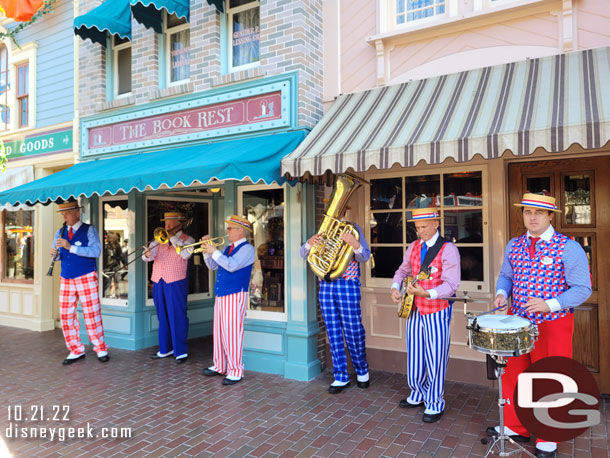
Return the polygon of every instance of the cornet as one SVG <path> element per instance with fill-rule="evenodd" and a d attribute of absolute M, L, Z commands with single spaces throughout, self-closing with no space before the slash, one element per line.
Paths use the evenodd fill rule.
<path fill-rule="evenodd" d="M 191 244 L 182 246 L 176 246 L 175 248 L 177 254 L 180 254 L 182 250 L 186 249 L 193 253 L 199 253 L 205 250 L 205 247 L 211 245 L 218 247 L 224 244 L 225 240 L 224 239 L 228 236 L 221 236 L 209 239 L 208 239 Z M 192 248 L 198 246 L 200 248 Z"/>

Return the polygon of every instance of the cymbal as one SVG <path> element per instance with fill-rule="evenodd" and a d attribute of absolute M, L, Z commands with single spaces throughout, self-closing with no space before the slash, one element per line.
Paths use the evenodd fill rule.
<path fill-rule="evenodd" d="M 449 297 L 437 297 L 438 300 L 445 300 L 457 302 L 465 302 L 463 303 L 472 302 L 486 302 L 484 303 L 490 302 L 482 299 L 472 298 L 470 296 L 464 295 L 463 296 Z"/>

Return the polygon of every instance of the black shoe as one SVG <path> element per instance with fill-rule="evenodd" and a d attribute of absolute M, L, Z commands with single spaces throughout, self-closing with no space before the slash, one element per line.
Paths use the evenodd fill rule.
<path fill-rule="evenodd" d="M 206 376 L 216 376 L 221 375 L 220 373 L 211 369 L 207 368 L 206 368 L 201 372 Z"/>
<path fill-rule="evenodd" d="M 348 381 L 346 385 L 338 386 L 332 386 L 334 385 L 329 386 L 328 391 L 331 394 L 337 394 L 344 390 L 345 389 L 350 386 L 350 382 Z"/>
<path fill-rule="evenodd" d="M 424 402 L 423 401 L 417 404 L 412 404 L 408 402 L 406 398 L 404 399 L 402 399 L 399 403 L 399 407 L 404 408 L 415 408 L 424 406 Z"/>
<path fill-rule="evenodd" d="M 505 435 L 516 442 L 518 442 L 525 443 L 530 441 L 530 437 L 523 436 L 519 435 Z M 495 429 L 495 427 L 488 427 L 486 430 L 486 434 L 490 437 L 495 437 L 499 435 L 499 434 Z"/>
<path fill-rule="evenodd" d="M 544 451 L 537 448 L 535 450 L 535 456 L 538 458 L 556 458 L 556 454 L 557 452 L 556 450 L 552 451 Z"/>
<path fill-rule="evenodd" d="M 176 360 L 175 360 L 177 364 L 181 364 L 185 363 L 188 359 L 188 356 L 180 358 L 176 358 Z"/>
<path fill-rule="evenodd" d="M 69 365 L 74 363 L 85 358 L 85 353 L 82 354 L 78 356 L 79 357 L 68 359 L 67 357 L 62 363 L 62 365 Z"/>
<path fill-rule="evenodd" d="M 105 355 L 103 356 L 98 356 L 97 358 L 100 362 L 104 363 L 110 360 L 109 355 Z"/>
<path fill-rule="evenodd" d="M 365 382 L 357 381 L 357 384 L 358 388 L 365 389 L 369 387 L 370 383 L 369 381 L 363 381 Z"/>
<path fill-rule="evenodd" d="M 233 380 L 226 378 L 224 378 L 222 382 L 222 385 L 233 385 L 241 381 L 243 379 L 241 378 L 237 380 Z"/>
<path fill-rule="evenodd" d="M 159 359 L 164 359 L 170 356 L 171 356 L 171 354 L 166 356 L 160 356 L 156 353 L 150 356 L 150 359 L 156 360 Z"/>
<path fill-rule="evenodd" d="M 423 418 L 423 422 L 426 423 L 432 423 L 438 421 L 441 417 L 443 413 L 442 410 L 440 413 L 432 414 L 428 414 L 424 413 Z"/>

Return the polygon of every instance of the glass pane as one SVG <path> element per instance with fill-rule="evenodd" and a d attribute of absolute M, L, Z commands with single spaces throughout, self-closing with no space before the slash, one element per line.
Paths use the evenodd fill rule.
<path fill-rule="evenodd" d="M 20 117 L 19 118 L 19 127 L 22 127 L 27 125 L 28 121 L 28 96 L 18 99 Z"/>
<path fill-rule="evenodd" d="M 425 208 L 437 205 L 438 200 L 438 196 L 440 192 L 440 175 L 430 175 L 426 176 L 405 177 L 405 185 L 407 208 Z"/>
<path fill-rule="evenodd" d="M 148 200 L 147 205 L 147 241 L 152 241 L 155 228 L 160 227 L 164 227 L 164 222 L 161 221 L 165 212 L 172 211 L 179 211 L 187 215 L 189 219 L 188 224 L 183 226 L 182 230 L 197 241 L 205 235 L 218 236 L 225 234 L 211 234 L 209 218 L 209 203 L 203 202 Z M 206 293 L 210 293 L 210 274 L 208 269 L 204 262 L 201 253 L 196 253 L 191 256 L 189 262 L 188 271 L 189 295 Z M 148 272 L 147 297 L 152 299 L 152 288 L 153 284 L 150 280 L 152 274 L 153 262 L 147 262 Z"/>
<path fill-rule="evenodd" d="M 404 24 L 405 20 L 405 15 L 398 15 L 396 20 L 397 22 L 397 24 Z"/>
<path fill-rule="evenodd" d="M 28 91 L 27 87 L 28 71 L 28 65 L 23 65 L 18 67 L 18 74 L 17 91 L 17 95 L 20 96 L 26 94 Z"/>
<path fill-rule="evenodd" d="M 443 206 L 479 206 L 483 205 L 482 194 L 482 171 L 470 172 L 444 174 L 444 196 Z"/>
<path fill-rule="evenodd" d="M 455 243 L 483 243 L 482 231 L 483 227 L 482 222 L 482 210 L 452 210 L 444 212 L 444 237 Z"/>
<path fill-rule="evenodd" d="M 372 247 L 371 251 L 374 258 L 375 267 L 371 269 L 371 275 L 375 278 L 392 278 L 403 260 L 404 251 L 402 247 Z"/>
<path fill-rule="evenodd" d="M 103 298 L 120 299 L 127 299 L 128 295 L 128 273 L 127 264 L 129 227 L 128 226 L 128 200 L 104 201 L 103 241 L 102 262 L 103 294 Z"/>
<path fill-rule="evenodd" d="M 404 13 L 405 9 L 405 1 L 403 0 L 396 0 L 396 9 L 397 13 Z"/>
<path fill-rule="evenodd" d="M 131 92 L 131 47 L 127 47 L 118 51 L 117 59 L 118 83 L 118 94 L 123 94 Z"/>
<path fill-rule="evenodd" d="M 550 195 L 552 191 L 551 186 L 551 177 L 546 176 L 544 177 L 530 177 L 526 179 L 526 189 L 523 193 L 536 193 L 546 195 Z"/>
<path fill-rule="evenodd" d="M 591 211 L 591 184 L 590 175 L 586 174 L 580 174 L 578 175 L 570 175 L 564 177 L 564 207 L 563 212 L 566 224 L 592 224 Z"/>
<path fill-rule="evenodd" d="M 460 253 L 461 275 L 461 281 L 484 281 L 483 258 L 483 247 L 463 247 L 457 246 Z"/>
<path fill-rule="evenodd" d="M 377 179 L 371 180 L 370 197 L 370 207 L 372 210 L 379 209 L 387 209 L 402 208 L 402 178 L 392 178 L 390 179 Z"/>
<path fill-rule="evenodd" d="M 371 221 L 371 238 L 370 243 L 402 243 L 402 227 L 403 223 L 402 219 L 403 213 L 379 213 L 377 212 L 372 215 L 374 217 Z"/>
<path fill-rule="evenodd" d="M 170 35 L 170 45 L 171 55 L 170 59 L 171 71 L 171 82 L 181 81 L 189 78 L 190 72 L 190 30 L 187 29 Z"/>
<path fill-rule="evenodd" d="M 250 286 L 250 298 L 249 309 L 278 312 L 285 312 L 284 265 L 284 189 L 266 189 L 264 190 L 248 191 L 243 193 L 243 201 L 244 215 L 253 224 L 253 242 L 256 254 L 256 259 L 253 267 Z"/>
<path fill-rule="evenodd" d="M 232 66 L 237 67 L 259 61 L 259 50 L 260 32 L 259 28 L 260 22 L 259 13 L 260 7 L 254 8 L 239 12 L 233 15 L 232 27 L 232 51 L 233 53 Z"/>
<path fill-rule="evenodd" d="M 589 270 L 592 275 L 595 271 L 594 266 L 594 258 L 596 250 L 595 250 L 593 238 L 591 235 L 582 235 L 578 236 L 570 236 L 571 239 L 579 243 L 582 247 L 587 257 L 589 266 Z M 596 276 L 592 276 L 593 289 L 596 290 L 597 288 L 597 280 Z"/>
<path fill-rule="evenodd" d="M 33 233 L 34 211 L 18 210 L 20 211 L 5 211 L 5 222 L 4 231 L 5 239 L 4 266 L 3 273 L 5 279 L 33 280 L 34 276 L 34 242 Z"/>

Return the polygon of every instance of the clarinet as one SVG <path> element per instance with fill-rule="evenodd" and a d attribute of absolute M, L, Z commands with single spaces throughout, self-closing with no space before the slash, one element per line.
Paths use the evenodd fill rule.
<path fill-rule="evenodd" d="M 53 258 L 50 265 L 49 269 L 47 273 L 47 276 L 53 276 L 53 271 L 56 260 L 58 260 L 59 256 L 59 248 L 56 254 Z M 64 222 L 61 229 L 61 238 L 64 238 L 66 225 L 66 222 Z"/>

